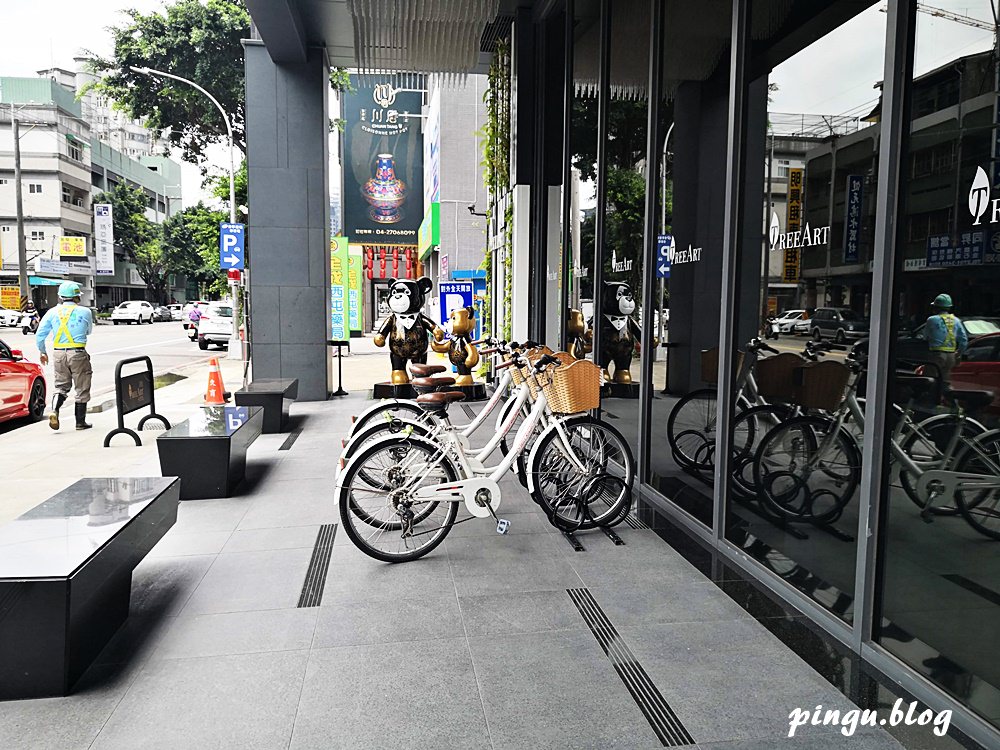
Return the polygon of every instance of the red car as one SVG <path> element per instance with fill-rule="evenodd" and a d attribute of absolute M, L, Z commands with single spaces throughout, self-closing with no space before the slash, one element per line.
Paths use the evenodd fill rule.
<path fill-rule="evenodd" d="M 994 414 L 1000 413 L 1000 332 L 983 335 L 972 339 L 960 362 L 951 370 L 951 380 L 954 388 L 972 390 L 989 390 L 994 392 L 994 399 L 987 411 Z"/>
<path fill-rule="evenodd" d="M 46 387 L 43 370 L 40 365 L 26 361 L 20 350 L 13 350 L 4 342 L 0 340 L 0 421 L 23 417 L 29 417 L 37 421 L 43 417 L 46 406 Z"/>

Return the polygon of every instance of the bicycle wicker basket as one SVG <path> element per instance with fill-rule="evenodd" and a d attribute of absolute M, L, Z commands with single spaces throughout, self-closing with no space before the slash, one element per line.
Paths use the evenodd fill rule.
<path fill-rule="evenodd" d="M 544 355 L 553 353 L 551 349 L 543 345 L 528 350 L 523 354 L 531 364 L 536 361 Z M 518 386 L 527 379 L 526 376 L 528 368 L 512 367 L 511 369 L 512 379 L 515 386 Z"/>
<path fill-rule="evenodd" d="M 794 370 L 795 388 L 795 402 L 806 408 L 833 411 L 837 409 L 843 400 L 850 377 L 850 370 L 843 362 L 827 361 L 804 364 Z"/>
<path fill-rule="evenodd" d="M 573 356 L 566 352 L 553 352 L 549 349 L 548 353 L 557 358 L 561 365 L 569 365 L 577 361 Z M 538 398 L 538 388 L 534 378 L 527 377 L 526 381 L 528 384 L 532 399 Z M 537 361 L 542 355 L 529 357 L 529 361 L 533 363 Z M 543 381 L 546 377 L 543 373 L 540 377 Z"/>
<path fill-rule="evenodd" d="M 775 356 L 757 359 L 754 370 L 755 378 L 759 395 L 771 401 L 793 401 L 796 396 L 795 370 L 801 367 L 804 363 L 803 358 L 793 353 L 782 353 Z"/>
<path fill-rule="evenodd" d="M 543 391 L 553 412 L 563 414 L 574 414 L 598 408 L 600 404 L 601 373 L 598 365 L 586 360 L 573 360 L 572 362 L 555 367 L 540 376 Z"/>
<path fill-rule="evenodd" d="M 719 350 L 717 346 L 712 348 L 701 351 L 701 380 L 707 383 L 717 383 L 719 370 Z M 744 355 L 742 351 L 738 351 L 736 355 L 736 359 L 735 363 L 737 372 L 742 368 Z"/>

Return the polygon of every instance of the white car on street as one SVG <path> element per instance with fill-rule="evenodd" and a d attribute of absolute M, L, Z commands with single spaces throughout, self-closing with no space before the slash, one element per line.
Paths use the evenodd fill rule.
<path fill-rule="evenodd" d="M 21 316 L 21 312 L 0 307 L 0 326 L 14 327 L 18 326 Z"/>
<path fill-rule="evenodd" d="M 233 307 L 229 301 L 220 302 L 200 303 L 199 305 L 202 315 L 198 322 L 197 330 L 199 349 L 206 350 L 210 344 L 214 344 L 227 347 L 233 332 Z"/>
<path fill-rule="evenodd" d="M 170 304 L 166 306 L 170 311 L 171 313 L 171 319 L 174 321 L 182 320 L 183 314 L 183 305 L 177 303 L 173 304 Z"/>
<path fill-rule="evenodd" d="M 806 321 L 806 314 L 805 310 L 800 309 L 796 310 L 789 310 L 785 312 L 774 321 L 779 333 L 792 333 L 796 332 L 796 324 L 800 321 Z M 804 332 L 808 330 L 808 324 L 802 327 Z"/>
<path fill-rule="evenodd" d="M 141 301 L 133 300 L 124 302 L 114 309 L 111 316 L 112 322 L 116 325 L 123 323 L 153 323 L 154 315 L 154 308 L 148 301 Z"/>

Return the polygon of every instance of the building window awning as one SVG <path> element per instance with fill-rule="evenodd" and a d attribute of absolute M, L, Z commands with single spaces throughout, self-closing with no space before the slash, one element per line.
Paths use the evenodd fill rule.
<path fill-rule="evenodd" d="M 29 285 L 36 286 L 59 286 L 65 279 L 53 279 L 45 277 L 29 276 Z"/>

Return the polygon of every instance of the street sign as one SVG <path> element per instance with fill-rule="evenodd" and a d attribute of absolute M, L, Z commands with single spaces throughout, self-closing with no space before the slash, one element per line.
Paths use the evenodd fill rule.
<path fill-rule="evenodd" d="M 447 282 L 439 285 L 440 310 L 443 324 L 447 320 L 451 312 L 459 308 L 473 306 L 474 287 L 472 282 Z"/>
<path fill-rule="evenodd" d="M 61 261 L 71 261 L 82 260 L 86 258 L 86 245 L 85 238 L 80 236 L 63 236 L 59 238 L 59 253 Z"/>
<path fill-rule="evenodd" d="M 242 279 L 242 272 L 237 269 L 231 269 L 227 271 L 228 280 L 236 283 L 240 283 Z"/>
<path fill-rule="evenodd" d="M 240 223 L 233 223 L 221 222 L 220 227 L 220 264 L 222 268 L 229 270 L 244 268 L 244 244 L 245 238 L 244 225 Z"/>
<path fill-rule="evenodd" d="M 670 271 L 674 248 L 674 240 L 671 234 L 662 234 L 657 236 L 657 251 L 656 274 L 657 278 L 666 279 L 670 278 Z"/>

